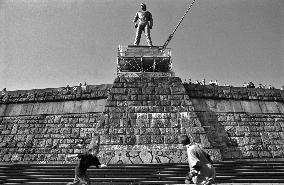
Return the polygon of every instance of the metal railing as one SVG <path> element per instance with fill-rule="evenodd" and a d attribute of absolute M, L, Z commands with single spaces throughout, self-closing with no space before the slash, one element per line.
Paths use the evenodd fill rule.
<path fill-rule="evenodd" d="M 118 48 L 117 67 L 117 73 L 138 72 L 171 72 L 172 68 L 171 55 L 171 49 L 167 48 L 165 49 L 161 49 L 161 47 L 151 47 L 137 46 L 139 47 L 133 46 L 134 47 L 128 46 L 121 46 L 121 44 Z"/>

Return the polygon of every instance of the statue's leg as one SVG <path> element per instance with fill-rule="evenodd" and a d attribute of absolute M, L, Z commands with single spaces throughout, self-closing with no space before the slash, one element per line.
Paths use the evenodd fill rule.
<path fill-rule="evenodd" d="M 136 35 L 134 45 L 139 45 L 140 41 L 143 28 L 143 26 L 139 24 L 138 25 L 136 32 Z"/>
<path fill-rule="evenodd" d="M 149 25 L 146 25 L 145 30 L 145 34 L 148 45 L 148 46 L 152 46 L 152 43 L 150 34 L 150 30 Z"/>

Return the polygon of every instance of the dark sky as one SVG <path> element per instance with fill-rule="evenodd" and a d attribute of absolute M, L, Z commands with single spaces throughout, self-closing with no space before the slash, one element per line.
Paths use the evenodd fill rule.
<path fill-rule="evenodd" d="M 9 90 L 26 89 L 35 89 L 78 85 L 79 82 L 91 84 L 111 84 L 115 78 L 117 49 L 117 45 L 129 45 L 133 43 L 135 35 L 135 30 L 132 21 L 137 10 L 139 10 L 141 1 L 131 0 L 0 0 L 0 88 Z M 251 81 L 256 84 L 261 83 L 279 88 L 284 84 L 284 0 L 196 0 L 195 4 L 178 29 L 168 47 L 172 48 L 173 69 L 176 75 L 182 79 L 203 80 L 216 80 L 222 84 L 230 84 L 234 86 L 242 86 L 243 82 Z M 153 14 L 154 25 L 151 33 L 154 45 L 162 45 L 173 30 L 191 2 L 187 0 L 145 0 L 148 10 Z M 141 40 L 143 45 L 146 44 L 144 34 Z"/>

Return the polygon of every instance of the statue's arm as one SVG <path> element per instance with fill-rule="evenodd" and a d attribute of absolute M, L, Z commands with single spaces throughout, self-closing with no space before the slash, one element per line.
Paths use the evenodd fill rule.
<path fill-rule="evenodd" d="M 152 28 L 153 24 L 153 20 L 151 12 L 150 15 L 150 26 L 149 24 L 150 28 Z"/>
<path fill-rule="evenodd" d="M 138 12 L 137 12 L 133 20 L 133 23 L 136 23 L 137 19 L 138 21 L 139 15 L 138 17 Z"/>

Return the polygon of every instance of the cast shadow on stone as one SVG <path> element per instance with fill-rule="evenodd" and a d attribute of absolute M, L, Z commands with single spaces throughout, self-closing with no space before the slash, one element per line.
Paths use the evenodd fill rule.
<path fill-rule="evenodd" d="M 207 103 L 201 100 L 199 103 L 202 102 L 202 105 L 203 111 L 200 111 L 196 112 L 196 114 L 202 126 L 207 134 L 207 136 L 212 148 L 219 149 L 223 160 L 240 159 L 242 155 L 241 151 L 238 147 L 238 143 L 237 140 L 231 137 L 232 136 L 234 131 L 234 127 L 232 126 L 228 126 L 225 128 L 226 122 L 224 122 L 225 124 L 221 124 L 223 123 L 218 121 L 218 116 L 215 112 L 211 110 Z"/>

